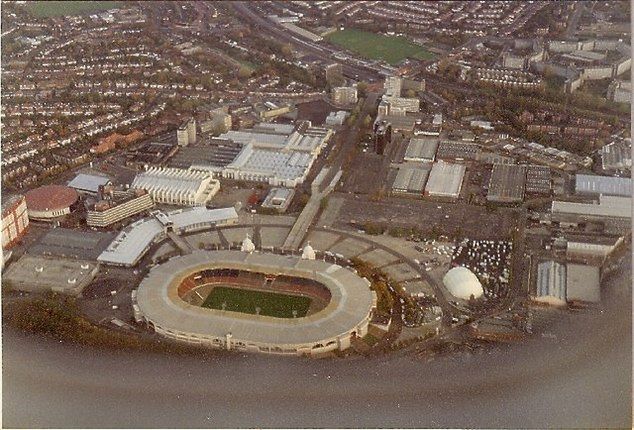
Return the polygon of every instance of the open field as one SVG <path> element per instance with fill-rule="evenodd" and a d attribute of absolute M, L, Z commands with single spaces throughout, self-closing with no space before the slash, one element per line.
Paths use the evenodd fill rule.
<path fill-rule="evenodd" d="M 346 29 L 344 30 L 335 32 L 327 36 L 327 40 L 334 44 L 350 50 L 370 59 L 382 60 L 394 65 L 409 57 L 420 59 L 432 59 L 434 55 L 422 47 L 415 44 L 403 37 L 387 36 L 382 35 L 355 29 Z"/>
<path fill-rule="evenodd" d="M 311 302 L 310 298 L 306 297 L 259 291 L 227 287 L 215 287 L 208 296 L 202 306 L 202 307 L 222 310 L 222 304 L 226 303 L 226 310 L 251 314 L 256 314 L 256 307 L 260 307 L 260 315 L 282 318 L 293 318 L 293 310 L 297 311 L 296 317 L 301 317 L 305 316 L 309 308 Z"/>
<path fill-rule="evenodd" d="M 120 7 L 125 2 L 117 1 L 33 1 L 27 3 L 26 7 L 31 13 L 37 17 L 49 17 L 74 15 L 97 12 Z"/>

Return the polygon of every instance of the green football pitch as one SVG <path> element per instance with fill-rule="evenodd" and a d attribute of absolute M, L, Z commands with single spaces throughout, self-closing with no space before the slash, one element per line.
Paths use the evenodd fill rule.
<path fill-rule="evenodd" d="M 297 311 L 295 317 L 301 317 L 305 316 L 311 303 L 311 299 L 307 297 L 244 289 L 227 287 L 215 287 L 207 297 L 201 307 L 222 310 L 224 302 L 226 305 L 225 310 L 230 311 L 252 314 L 256 314 L 256 307 L 260 308 L 260 315 L 282 318 L 293 318 L 293 310 Z"/>
<path fill-rule="evenodd" d="M 370 32 L 354 29 L 346 29 L 341 31 L 337 31 L 326 36 L 326 39 L 332 43 L 355 52 L 367 58 L 385 61 L 390 64 L 395 65 L 408 57 L 425 60 L 434 58 L 434 54 L 402 37 L 394 36 L 387 36 Z"/>

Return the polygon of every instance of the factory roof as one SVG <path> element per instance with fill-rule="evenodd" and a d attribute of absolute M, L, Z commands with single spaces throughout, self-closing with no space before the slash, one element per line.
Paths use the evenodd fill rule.
<path fill-rule="evenodd" d="M 206 172 L 162 167 L 151 167 L 144 172 L 137 174 L 132 183 L 132 187 L 149 190 L 158 189 L 167 189 L 179 193 L 194 194 L 200 191 L 205 180 L 210 178 L 211 174 Z"/>
<path fill-rule="evenodd" d="M 391 188 L 395 191 L 407 192 L 422 193 L 428 178 L 430 170 L 430 168 L 412 167 L 401 167 L 398 171 L 397 175 Z"/>
<path fill-rule="evenodd" d="M 456 164 L 440 161 L 433 164 L 424 192 L 430 195 L 452 197 L 459 197 L 466 168 L 463 164 Z"/>
<path fill-rule="evenodd" d="M 404 159 L 411 161 L 433 161 L 440 141 L 436 138 L 421 138 L 411 138 L 405 153 Z"/>
<path fill-rule="evenodd" d="M 556 201 L 552 201 L 552 213 L 557 213 L 570 214 L 600 217 L 631 218 L 632 206 L 632 199 L 629 197 L 622 197 L 599 195 L 599 203 L 583 203 Z"/>
<path fill-rule="evenodd" d="M 93 193 L 97 193 L 100 186 L 106 185 L 111 182 L 109 178 L 104 176 L 86 174 L 80 173 L 72 180 L 68 184 L 68 186 L 77 190 L 87 192 Z"/>
<path fill-rule="evenodd" d="M 527 169 L 525 165 L 502 164 L 494 164 L 489 183 L 489 189 L 487 195 L 487 200 L 502 202 L 515 202 L 522 201 L 524 197 L 524 190 L 526 179 L 526 173 Z"/>
<path fill-rule="evenodd" d="M 538 264 L 537 272 L 536 297 L 538 300 L 547 301 L 556 304 L 563 304 L 566 300 L 566 266 L 554 261 L 546 261 Z"/>
<path fill-rule="evenodd" d="M 568 264 L 567 269 L 567 298 L 569 301 L 600 302 L 600 280 L 598 267 L 574 264 Z"/>
<path fill-rule="evenodd" d="M 606 195 L 627 196 L 632 196 L 632 182 L 631 178 L 626 178 L 594 175 L 576 174 L 576 180 L 575 189 L 577 193 L 602 194 Z"/>

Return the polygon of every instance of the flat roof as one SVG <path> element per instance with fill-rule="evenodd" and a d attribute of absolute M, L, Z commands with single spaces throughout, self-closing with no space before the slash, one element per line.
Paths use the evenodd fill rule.
<path fill-rule="evenodd" d="M 52 290 L 66 292 L 77 293 L 94 278 L 96 263 L 82 260 L 72 260 L 29 255 L 23 255 L 20 259 L 10 264 L 3 274 L 3 278 L 8 281 L 19 290 L 38 292 Z"/>
<path fill-rule="evenodd" d="M 577 193 L 599 194 L 621 196 L 632 196 L 632 182 L 631 178 L 614 177 L 608 176 L 593 175 L 577 174 L 576 177 L 575 189 Z"/>
<path fill-rule="evenodd" d="M 29 254 L 43 255 L 73 258 L 85 260 L 96 260 L 99 256 L 108 246 L 114 237 L 113 233 L 106 232 L 84 231 L 80 231 L 63 228 L 54 228 L 49 230 L 42 236 L 38 242 L 29 248 Z"/>
<path fill-rule="evenodd" d="M 235 340 L 277 345 L 303 345 L 336 338 L 350 331 L 367 320 L 373 305 L 373 294 L 369 287 L 370 283 L 346 268 L 319 260 L 303 260 L 296 257 L 262 253 L 249 254 L 237 251 L 196 251 L 189 255 L 173 258 L 163 264 L 153 267 L 138 287 L 137 300 L 141 312 L 147 320 L 164 329 L 198 336 L 223 338 L 230 332 Z M 331 300 L 325 309 L 307 317 L 288 319 L 203 308 L 191 305 L 179 298 L 177 290 L 182 280 L 193 272 L 213 268 L 229 268 L 268 274 L 281 274 L 311 279 L 321 283 L 331 291 Z"/>
<path fill-rule="evenodd" d="M 578 300 L 588 302 L 600 302 L 600 281 L 599 268 L 592 266 L 573 264 L 567 264 L 567 299 L 570 301 Z"/>
<path fill-rule="evenodd" d="M 400 167 L 393 183 L 392 188 L 395 191 L 419 193 L 422 193 L 429 176 L 430 171 L 430 167 L 423 168 L 413 167 Z"/>
<path fill-rule="evenodd" d="M 448 163 L 440 161 L 433 164 L 425 189 L 425 193 L 437 196 L 458 197 L 461 189 L 466 167 L 461 164 Z"/>
<path fill-rule="evenodd" d="M 405 160 L 418 161 L 426 160 L 433 161 L 439 144 L 439 139 L 435 138 L 428 138 L 413 137 L 410 140 L 404 156 Z"/>
<path fill-rule="evenodd" d="M 598 203 L 594 202 L 590 203 L 582 203 L 559 201 L 552 201 L 552 213 L 558 213 L 579 215 L 584 216 L 605 217 L 626 218 L 631 219 L 632 211 L 632 199 L 629 197 L 621 197 L 600 195 Z"/>
<path fill-rule="evenodd" d="M 487 196 L 487 200 L 503 202 L 514 202 L 523 201 L 524 195 L 527 169 L 525 165 L 503 164 L 494 164 L 492 169 Z"/>
<path fill-rule="evenodd" d="M 93 193 L 97 193 L 100 186 L 106 185 L 111 182 L 109 177 L 103 176 L 80 173 L 72 180 L 68 184 L 68 186 L 77 190 L 81 191 L 85 191 Z"/>

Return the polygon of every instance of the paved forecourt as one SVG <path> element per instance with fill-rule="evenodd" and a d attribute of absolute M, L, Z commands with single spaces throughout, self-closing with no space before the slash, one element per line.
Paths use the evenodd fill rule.
<path fill-rule="evenodd" d="M 349 348 L 351 337 L 366 335 L 371 312 L 376 305 L 376 294 L 369 289 L 370 282 L 346 268 L 319 260 L 305 260 L 297 257 L 263 253 L 250 254 L 238 251 L 197 251 L 188 255 L 173 258 L 163 264 L 153 267 L 138 288 L 137 303 L 142 316 L 157 333 L 182 341 L 223 348 L 273 353 L 304 355 Z M 198 271 L 221 268 L 241 270 L 269 275 L 283 275 L 309 279 L 319 282 L 331 292 L 331 300 L 324 309 L 309 316 L 289 319 L 204 308 L 188 304 L 178 295 L 178 287 L 185 278 Z"/>

